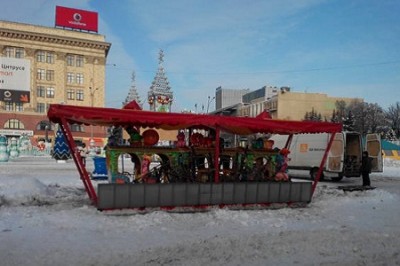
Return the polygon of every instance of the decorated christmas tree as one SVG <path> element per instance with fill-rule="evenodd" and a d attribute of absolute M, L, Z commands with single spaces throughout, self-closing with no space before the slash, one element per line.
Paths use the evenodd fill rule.
<path fill-rule="evenodd" d="M 55 142 L 53 150 L 53 158 L 57 160 L 66 160 L 70 158 L 70 150 L 67 144 L 63 133 L 59 127 L 56 133 Z"/>
<path fill-rule="evenodd" d="M 158 70 L 148 93 L 148 102 L 150 106 L 150 111 L 167 112 L 171 112 L 171 107 L 173 99 L 173 94 L 163 67 L 164 57 L 163 49 L 159 51 L 159 65 Z"/>
<path fill-rule="evenodd" d="M 123 103 L 123 107 L 132 102 L 132 101 L 136 101 L 136 102 L 140 107 L 142 110 L 142 105 L 139 94 L 138 93 L 135 82 L 135 72 L 133 72 L 132 75 L 132 81 L 130 91 L 129 89 L 128 95 Z"/>

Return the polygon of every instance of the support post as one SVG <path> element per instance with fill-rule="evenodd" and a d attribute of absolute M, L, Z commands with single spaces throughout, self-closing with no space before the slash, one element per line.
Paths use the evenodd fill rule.
<path fill-rule="evenodd" d="M 327 146 L 323 157 L 321 161 L 317 175 L 314 181 L 313 182 L 311 195 L 311 199 L 312 197 L 316 188 L 318 182 L 319 182 L 323 169 L 324 165 L 325 165 L 328 154 L 331 147 L 336 134 L 334 131 L 333 133 L 331 133 L 330 139 Z"/>
<path fill-rule="evenodd" d="M 220 148 L 220 131 L 219 127 L 216 127 L 215 134 L 215 149 L 214 166 L 214 183 L 219 183 L 219 166 Z"/>
<path fill-rule="evenodd" d="M 290 134 L 285 144 L 285 148 L 289 149 L 291 142 L 293 138 L 293 134 Z"/>
<path fill-rule="evenodd" d="M 85 167 L 82 162 L 79 152 L 78 153 L 77 148 L 72 136 L 68 123 L 65 118 L 61 118 L 61 129 L 65 137 L 71 153 L 73 159 L 76 165 L 82 181 L 84 185 L 86 191 L 92 203 L 97 206 L 98 200 L 96 192 L 92 184 L 88 173 Z"/>

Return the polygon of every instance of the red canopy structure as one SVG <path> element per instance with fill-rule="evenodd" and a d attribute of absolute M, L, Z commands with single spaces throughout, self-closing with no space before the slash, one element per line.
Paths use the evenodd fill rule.
<path fill-rule="evenodd" d="M 128 103 L 124 106 L 123 105 L 123 109 L 139 110 L 143 110 L 142 109 L 138 103 L 134 100 Z"/>
<path fill-rule="evenodd" d="M 216 129 L 218 128 L 227 132 L 240 135 L 246 135 L 258 133 L 287 134 L 314 133 L 331 133 L 340 132 L 342 128 L 341 124 L 324 122 L 278 120 L 259 118 L 218 116 L 201 114 L 175 113 L 167 113 L 146 111 L 131 109 L 122 109 L 74 106 L 57 104 L 51 104 L 48 113 L 50 121 L 61 124 L 63 119 L 70 123 L 100 126 L 119 126 L 132 125 L 144 127 L 162 128 L 168 130 L 187 128 L 195 126 L 201 126 Z"/>
<path fill-rule="evenodd" d="M 264 110 L 264 111 L 260 113 L 260 114 L 255 117 L 257 118 L 268 119 L 272 119 L 272 118 L 270 114 L 267 110 Z"/>
<path fill-rule="evenodd" d="M 230 133 L 240 135 L 249 135 L 259 133 L 281 134 L 288 135 L 310 133 L 336 133 L 342 131 L 342 125 L 337 123 L 301 121 L 275 120 L 263 115 L 255 118 L 243 117 L 232 117 L 201 114 L 175 113 L 166 113 L 137 110 L 136 106 L 132 109 L 123 109 L 73 106 L 58 104 L 51 104 L 48 113 L 48 119 L 54 123 L 59 123 L 70 147 L 71 151 L 76 149 L 69 126 L 71 124 L 81 124 L 99 126 L 125 126 L 130 125 L 138 127 L 157 128 L 168 130 L 174 130 L 195 127 L 202 127 L 214 129 L 216 133 L 216 142 L 215 146 L 219 148 L 219 135 L 221 130 Z M 72 152 L 72 154 L 83 181 L 90 197 L 95 204 L 97 200 L 97 197 L 85 168 L 78 158 L 79 155 Z M 321 164 L 320 171 L 313 188 L 314 189 L 321 173 L 329 150 L 332 143 L 334 134 L 332 136 Z M 219 158 L 219 151 L 216 147 L 215 154 L 215 158 Z M 215 171 L 216 178 L 215 179 L 218 183 L 218 171 Z M 218 160 L 215 160 L 215 169 L 217 169 Z"/>

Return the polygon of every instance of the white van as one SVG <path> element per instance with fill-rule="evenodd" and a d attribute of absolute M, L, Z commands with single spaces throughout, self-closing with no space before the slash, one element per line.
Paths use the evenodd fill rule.
<path fill-rule="evenodd" d="M 372 172 L 383 172 L 383 162 L 380 136 L 377 134 L 367 134 L 364 143 L 361 134 L 354 132 L 341 132 L 336 134 L 323 169 L 324 171 L 321 177 L 328 176 L 334 181 L 340 181 L 344 176 L 349 177 L 360 177 L 361 173 L 360 170 L 362 153 L 365 149 L 369 154 L 372 159 Z M 289 156 L 290 160 L 288 166 L 288 170 L 305 170 L 309 172 L 311 179 L 315 179 L 326 148 L 330 139 L 330 133 L 322 133 L 318 134 L 294 134 L 289 147 L 290 152 Z M 270 139 L 274 140 L 274 147 L 283 148 L 288 140 L 288 135 L 273 135 Z"/>

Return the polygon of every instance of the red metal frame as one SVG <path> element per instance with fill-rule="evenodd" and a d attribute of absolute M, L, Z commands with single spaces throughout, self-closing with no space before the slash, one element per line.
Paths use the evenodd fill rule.
<path fill-rule="evenodd" d="M 216 128 L 215 145 L 215 149 L 214 166 L 215 171 L 214 174 L 214 181 L 215 183 L 219 183 L 219 165 L 220 147 L 220 131 L 219 127 Z"/>
<path fill-rule="evenodd" d="M 336 134 L 337 133 L 331 133 L 331 136 L 326 149 L 323 157 L 320 164 L 319 169 L 317 173 L 317 175 L 314 181 L 313 182 L 311 196 L 312 197 L 316 188 L 318 182 L 319 182 L 321 174 L 322 174 L 324 165 L 325 165 L 328 153 L 329 153 L 331 147 Z"/>
<path fill-rule="evenodd" d="M 77 147 L 72 136 L 68 123 L 64 117 L 63 119 L 62 117 L 60 126 L 63 133 L 69 146 L 72 157 L 73 158 L 76 165 L 82 181 L 84 185 L 86 191 L 92 203 L 92 204 L 97 205 L 98 200 L 97 198 L 97 194 L 90 179 L 90 177 L 84 165 L 83 164 L 80 154 L 77 149 Z"/>
<path fill-rule="evenodd" d="M 288 149 L 290 146 L 291 142 L 293 138 L 293 134 L 290 134 L 286 142 L 284 147 Z"/>

